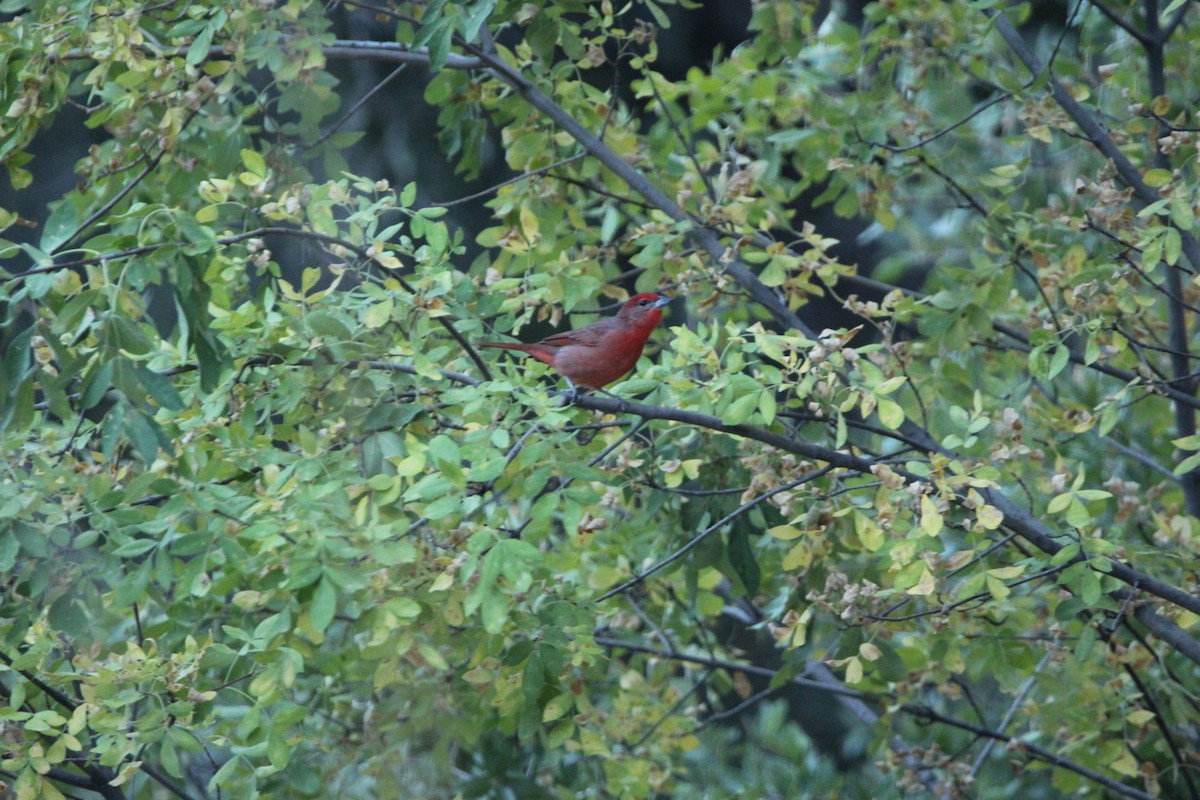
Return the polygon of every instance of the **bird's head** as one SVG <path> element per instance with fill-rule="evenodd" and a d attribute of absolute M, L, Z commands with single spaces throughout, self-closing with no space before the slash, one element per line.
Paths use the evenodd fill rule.
<path fill-rule="evenodd" d="M 662 308 L 671 302 L 673 298 L 651 293 L 639 293 L 627 300 L 618 313 L 617 317 L 644 324 L 648 324 L 652 327 L 658 324 L 662 316 Z"/>

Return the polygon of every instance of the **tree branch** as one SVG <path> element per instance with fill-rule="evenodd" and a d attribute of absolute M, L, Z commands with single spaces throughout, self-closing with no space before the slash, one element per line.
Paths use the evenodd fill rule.
<path fill-rule="evenodd" d="M 652 406 L 635 402 L 585 395 L 575 401 L 578 406 L 613 414 L 631 413 L 649 419 L 664 419 L 702 427 L 758 441 L 788 452 L 852 471 L 869 475 L 874 462 L 857 456 L 784 436 L 765 429 L 745 424 L 730 425 L 711 415 L 680 409 Z M 1064 545 L 1058 541 L 1060 535 L 1013 501 L 998 488 L 985 488 L 980 491 L 987 502 L 1003 513 L 1005 527 L 1021 536 L 1047 554 L 1057 553 Z M 1111 574 L 1127 584 L 1142 589 L 1182 608 L 1200 614 L 1200 598 L 1183 590 L 1147 575 L 1116 559 L 1110 558 Z M 1172 622 L 1159 617 L 1156 623 L 1160 631 L 1169 632 L 1181 651 L 1200 665 L 1200 644 Z M 905 431 L 916 438 L 923 434 L 925 446 L 936 452 L 953 455 L 940 447 L 923 431 Z M 925 480 L 917 476 L 905 476 L 911 480 Z M 1149 613 L 1157 616 L 1151 607 Z"/>
<path fill-rule="evenodd" d="M 860 474 L 871 475 L 874 461 L 746 424 L 730 425 L 712 415 L 676 408 L 653 406 L 637 402 L 585 394 L 575 398 L 575 406 L 612 414 L 632 414 L 646 420 L 655 419 L 672 421 L 755 440 L 787 452 Z M 1024 538 L 1044 553 L 1052 555 L 1062 549 L 1061 536 L 1012 500 L 1001 489 L 985 487 L 979 490 L 986 502 L 997 508 L 1004 516 L 1003 526 Z M 1200 614 L 1200 598 L 1174 586 L 1152 577 L 1115 558 L 1107 557 L 1111 575 L 1137 590 L 1143 590 L 1181 608 Z M 1200 665 L 1200 643 L 1175 624 L 1162 616 L 1149 603 L 1135 607 L 1134 615 L 1152 632 L 1188 658 Z M 414 375 L 420 374 L 413 366 L 397 362 L 370 360 L 346 361 L 346 366 L 360 365 Z M 907 422 L 902 431 L 931 451 L 950 455 L 924 431 Z M 291 363 L 278 356 L 256 356 L 247 364 L 260 365 L 274 363 L 310 366 L 315 364 L 314 359 L 300 359 Z M 478 385 L 481 381 L 471 376 L 447 370 L 438 370 L 445 379 L 468 385 Z M 1120 603 L 1134 599 L 1133 590 L 1123 589 L 1110 594 Z M 929 479 L 896 470 L 908 480 L 924 481 Z M 1085 559 L 1081 552 L 1071 563 Z"/>

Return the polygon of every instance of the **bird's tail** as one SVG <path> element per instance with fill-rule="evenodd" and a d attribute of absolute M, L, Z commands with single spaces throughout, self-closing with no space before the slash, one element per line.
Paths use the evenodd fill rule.
<path fill-rule="evenodd" d="M 547 346 L 542 343 L 527 343 L 515 342 L 511 343 L 493 342 L 478 342 L 479 347 L 491 347 L 518 351 L 523 352 L 544 363 L 554 366 L 555 361 L 556 349 Z"/>

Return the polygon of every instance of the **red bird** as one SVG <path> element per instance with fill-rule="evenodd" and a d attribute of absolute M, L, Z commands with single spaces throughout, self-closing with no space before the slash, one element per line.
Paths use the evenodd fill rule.
<path fill-rule="evenodd" d="M 615 316 L 602 319 L 577 329 L 556 333 L 537 343 L 480 342 L 480 346 L 522 351 L 547 364 L 567 380 L 573 391 L 575 383 L 596 390 L 620 378 L 634 368 L 649 336 L 662 319 L 662 309 L 673 299 L 652 293 L 640 293 L 627 300 Z"/>

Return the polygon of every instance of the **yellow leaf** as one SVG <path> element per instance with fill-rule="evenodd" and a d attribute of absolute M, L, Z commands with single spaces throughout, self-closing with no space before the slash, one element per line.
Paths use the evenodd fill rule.
<path fill-rule="evenodd" d="M 775 538 L 785 541 L 795 539 L 803 535 L 804 531 L 792 525 L 779 525 L 769 529 L 768 534 Z"/>
<path fill-rule="evenodd" d="M 374 304 L 368 308 L 363 318 L 363 324 L 369 329 L 376 329 L 381 327 L 390 321 L 394 306 L 392 299 L 388 297 L 382 301 Z"/>
<path fill-rule="evenodd" d="M 400 461 L 396 466 L 398 476 L 403 477 L 407 477 L 415 475 L 421 472 L 424 468 L 426 463 L 426 459 L 423 453 L 415 453 L 407 456 Z"/>
<path fill-rule="evenodd" d="M 987 530 L 995 530 L 1003 523 L 1004 517 L 1003 513 L 993 506 L 989 505 L 983 505 L 977 510 L 976 514 L 977 520 L 982 527 Z"/>
<path fill-rule="evenodd" d="M 1141 726 L 1151 721 L 1155 716 L 1153 712 L 1143 709 L 1139 709 L 1126 715 L 1125 719 L 1131 724 Z"/>
<path fill-rule="evenodd" d="M 1131 752 L 1127 748 L 1121 752 L 1121 754 L 1110 766 L 1111 769 L 1119 774 L 1131 777 L 1137 777 L 1139 773 L 1137 761 Z"/>
<path fill-rule="evenodd" d="M 1068 274 L 1073 274 L 1079 271 L 1086 260 L 1087 252 L 1083 246 L 1078 244 L 1073 244 L 1067 251 L 1063 258 L 1063 266 Z"/>
<path fill-rule="evenodd" d="M 929 495 L 923 495 L 920 502 L 921 510 L 920 526 L 923 532 L 930 536 L 936 536 L 941 530 L 943 526 L 943 520 L 942 516 L 938 511 L 935 503 Z"/>
<path fill-rule="evenodd" d="M 556 696 L 549 701 L 543 710 L 543 715 L 542 720 L 544 723 L 554 721 L 561 718 L 571 709 L 573 698 L 570 693 L 564 693 Z"/>
<path fill-rule="evenodd" d="M 845 676 L 845 683 L 852 685 L 861 682 L 863 678 L 863 670 L 861 661 L 856 657 L 851 657 L 847 662 Z"/>
<path fill-rule="evenodd" d="M 539 226 L 538 219 L 532 210 L 527 205 L 521 205 L 519 213 L 520 225 L 523 233 L 527 241 L 532 241 L 536 240 L 538 236 Z"/>
<path fill-rule="evenodd" d="M 962 673 L 965 669 L 965 660 L 959 647 L 952 647 L 943 659 L 943 665 L 952 672 L 957 673 Z"/>
<path fill-rule="evenodd" d="M 883 545 L 884 539 L 882 528 L 870 518 L 860 514 L 856 516 L 855 521 L 856 532 L 860 541 L 865 549 L 872 552 L 876 551 Z"/>
<path fill-rule="evenodd" d="M 142 761 L 132 761 L 126 763 L 121 769 L 116 777 L 109 781 L 109 785 L 116 787 L 124 784 L 139 771 L 142 764 Z"/>
<path fill-rule="evenodd" d="M 1041 124 L 1029 127 L 1026 131 L 1030 137 L 1043 142 L 1048 143 L 1052 143 L 1052 135 L 1050 130 L 1047 125 Z"/>
<path fill-rule="evenodd" d="M 462 679 L 469 683 L 481 686 L 492 682 L 494 677 L 493 672 L 482 667 L 477 667 L 462 674 Z"/>
<path fill-rule="evenodd" d="M 972 549 L 955 552 L 950 558 L 946 560 L 945 565 L 948 570 L 956 570 L 973 559 L 976 552 Z"/>
<path fill-rule="evenodd" d="M 403 266 L 403 262 L 399 258 L 387 251 L 380 251 L 374 258 L 375 262 L 381 266 L 388 269 L 399 269 Z"/>
<path fill-rule="evenodd" d="M 431 644 L 427 643 L 422 643 L 418 645 L 418 651 L 429 666 L 442 671 L 448 670 L 450 666 L 438 649 Z"/>
<path fill-rule="evenodd" d="M 66 800 L 66 798 L 50 780 L 43 776 L 38 775 L 41 793 L 40 797 L 44 798 L 44 800 Z"/>
<path fill-rule="evenodd" d="M 921 575 L 915 585 L 906 590 L 907 594 L 919 596 L 927 596 L 933 593 L 935 589 L 935 580 L 927 565 L 924 565 L 922 571 Z"/>
<path fill-rule="evenodd" d="M 782 562 L 782 568 L 787 571 L 807 568 L 812 563 L 812 551 L 807 542 L 799 542 L 792 548 L 784 558 Z"/>

